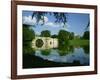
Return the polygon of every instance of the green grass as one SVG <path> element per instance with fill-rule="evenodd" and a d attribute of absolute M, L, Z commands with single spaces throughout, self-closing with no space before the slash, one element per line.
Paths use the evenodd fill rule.
<path fill-rule="evenodd" d="M 77 39 L 75 40 L 69 40 L 69 45 L 81 45 L 79 46 L 84 45 L 89 45 L 89 40 L 83 40 Z"/>

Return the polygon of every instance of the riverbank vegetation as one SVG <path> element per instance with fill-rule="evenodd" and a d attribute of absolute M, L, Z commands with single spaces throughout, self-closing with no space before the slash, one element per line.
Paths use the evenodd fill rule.
<path fill-rule="evenodd" d="M 35 34 L 34 30 L 30 29 L 29 26 L 30 25 L 23 25 L 23 52 L 24 54 L 28 53 L 28 54 L 33 52 L 33 50 L 31 46 L 32 44 L 31 43 L 34 38 L 35 38 Z"/>

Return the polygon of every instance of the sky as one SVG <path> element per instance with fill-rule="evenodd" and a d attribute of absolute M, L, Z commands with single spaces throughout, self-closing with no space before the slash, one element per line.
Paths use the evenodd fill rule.
<path fill-rule="evenodd" d="M 63 29 L 64 30 L 71 32 L 74 32 L 75 35 L 79 35 L 82 36 L 85 30 L 87 25 L 90 18 L 89 19 L 89 14 L 83 13 L 63 13 L 65 14 L 67 18 L 67 22 L 65 27 L 63 27 L 63 23 L 55 23 L 55 19 L 54 16 L 52 16 L 48 14 L 47 13 L 44 17 L 44 20 L 45 24 L 43 25 L 41 25 L 42 21 L 39 21 L 38 25 L 36 22 L 36 20 L 37 20 L 35 16 L 32 18 L 32 15 L 34 11 L 23 11 L 22 14 L 22 23 L 25 24 L 33 25 L 34 26 L 35 24 L 35 27 L 32 27 L 32 28 L 35 32 L 36 34 L 40 35 L 41 33 L 41 31 L 45 30 L 49 30 L 51 33 L 51 35 L 58 34 L 59 30 Z"/>

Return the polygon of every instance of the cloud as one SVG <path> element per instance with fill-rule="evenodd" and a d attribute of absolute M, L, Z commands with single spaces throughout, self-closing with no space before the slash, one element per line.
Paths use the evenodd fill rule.
<path fill-rule="evenodd" d="M 49 27 L 55 27 L 53 28 L 57 27 L 61 27 L 65 25 L 63 23 L 59 23 L 51 22 L 47 19 L 49 18 L 45 16 L 43 16 L 44 18 L 44 24 L 45 22 L 44 26 Z M 23 16 L 23 24 L 34 25 L 36 25 L 36 21 L 37 21 L 36 17 L 31 18 L 33 17 L 31 16 Z M 41 19 L 39 22 L 40 25 L 43 24 L 43 21 Z M 66 22 L 67 29 L 69 26 Z"/>
<path fill-rule="evenodd" d="M 55 27 L 53 28 L 57 27 L 59 27 L 63 26 L 59 23 L 52 22 L 48 22 L 44 24 L 46 25 L 44 26 L 49 27 Z"/>
<path fill-rule="evenodd" d="M 63 27 L 60 29 L 68 31 L 69 29 L 67 27 Z"/>
<path fill-rule="evenodd" d="M 36 22 L 36 18 L 35 17 L 33 18 L 30 16 L 24 16 L 23 19 L 23 24 L 34 25 Z"/>
<path fill-rule="evenodd" d="M 46 26 L 49 27 L 47 26 L 53 27 L 56 25 L 52 22 L 48 22 L 44 25 Z"/>
<path fill-rule="evenodd" d="M 40 32 L 36 31 L 36 33 L 35 31 L 36 35 L 40 35 Z"/>
<path fill-rule="evenodd" d="M 45 15 L 44 18 L 44 22 L 48 22 L 48 19 Z"/>
<path fill-rule="evenodd" d="M 65 26 L 63 25 L 65 24 L 61 23 L 49 22 L 45 23 L 45 26 L 48 27 L 60 27 Z M 65 27 L 69 28 L 70 27 L 66 22 Z"/>
<path fill-rule="evenodd" d="M 34 25 L 35 25 L 37 20 L 36 17 L 31 18 L 33 17 L 31 16 L 23 16 L 23 24 Z M 44 23 L 47 23 L 48 21 L 48 19 L 45 15 L 44 17 Z M 41 20 L 40 19 L 39 24 L 43 24 L 43 21 Z"/>

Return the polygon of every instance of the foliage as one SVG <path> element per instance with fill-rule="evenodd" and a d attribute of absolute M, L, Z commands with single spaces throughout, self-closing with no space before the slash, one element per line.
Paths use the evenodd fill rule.
<path fill-rule="evenodd" d="M 25 54 L 29 54 L 34 52 L 34 51 L 30 45 L 25 45 L 27 46 L 23 46 L 23 53 Z"/>
<path fill-rule="evenodd" d="M 58 35 L 55 34 L 50 37 L 54 38 L 58 38 Z"/>
<path fill-rule="evenodd" d="M 51 35 L 50 31 L 49 30 L 45 30 L 41 32 L 41 36 L 44 37 L 50 37 Z"/>
<path fill-rule="evenodd" d="M 30 41 L 35 38 L 35 32 L 31 29 L 30 29 L 28 25 L 23 25 L 23 41 Z"/>
<path fill-rule="evenodd" d="M 30 29 L 28 25 L 23 25 L 23 51 L 24 55 L 26 53 L 32 53 L 33 49 L 32 50 L 31 43 L 32 41 L 35 37 L 35 32 L 31 29 Z"/>
<path fill-rule="evenodd" d="M 90 49 L 89 45 L 85 45 L 81 47 L 83 48 L 85 53 L 88 54 L 90 53 Z"/>
<path fill-rule="evenodd" d="M 69 36 L 69 32 L 68 32 L 65 30 L 60 30 L 58 34 L 59 45 L 60 44 L 66 44 L 68 42 Z"/>
<path fill-rule="evenodd" d="M 44 16 L 46 16 L 48 14 L 54 17 L 55 18 L 55 22 L 58 23 L 63 23 L 64 25 L 62 26 L 65 26 L 67 22 L 67 18 L 65 13 L 52 12 L 41 12 L 35 11 L 34 13 L 33 11 L 32 18 L 35 17 L 36 17 L 37 21 L 38 24 L 40 20 L 41 21 L 43 22 L 42 25 L 45 23 Z"/>
<path fill-rule="evenodd" d="M 76 46 L 74 45 L 78 46 L 76 45 L 80 46 L 83 45 L 81 46 L 85 45 L 89 45 L 89 40 L 85 40 L 77 39 L 73 39 L 75 40 L 71 40 L 67 41 L 69 42 L 69 45 Z"/>
<path fill-rule="evenodd" d="M 74 32 L 70 32 L 72 33 L 69 33 L 69 38 L 70 40 L 74 39 Z"/>
<path fill-rule="evenodd" d="M 88 39 L 89 41 L 89 31 L 85 31 L 83 35 L 83 39 Z"/>
<path fill-rule="evenodd" d="M 41 53 L 43 55 L 48 56 L 50 53 L 50 49 L 44 49 L 46 50 L 42 50 Z"/>
<path fill-rule="evenodd" d="M 90 25 L 90 21 L 89 20 L 86 26 L 85 30 L 88 30 Z"/>
<path fill-rule="evenodd" d="M 61 45 L 61 43 L 58 47 L 59 52 L 60 56 L 63 56 L 70 53 L 73 53 L 74 50 L 73 46 L 69 46 L 68 44 Z"/>

